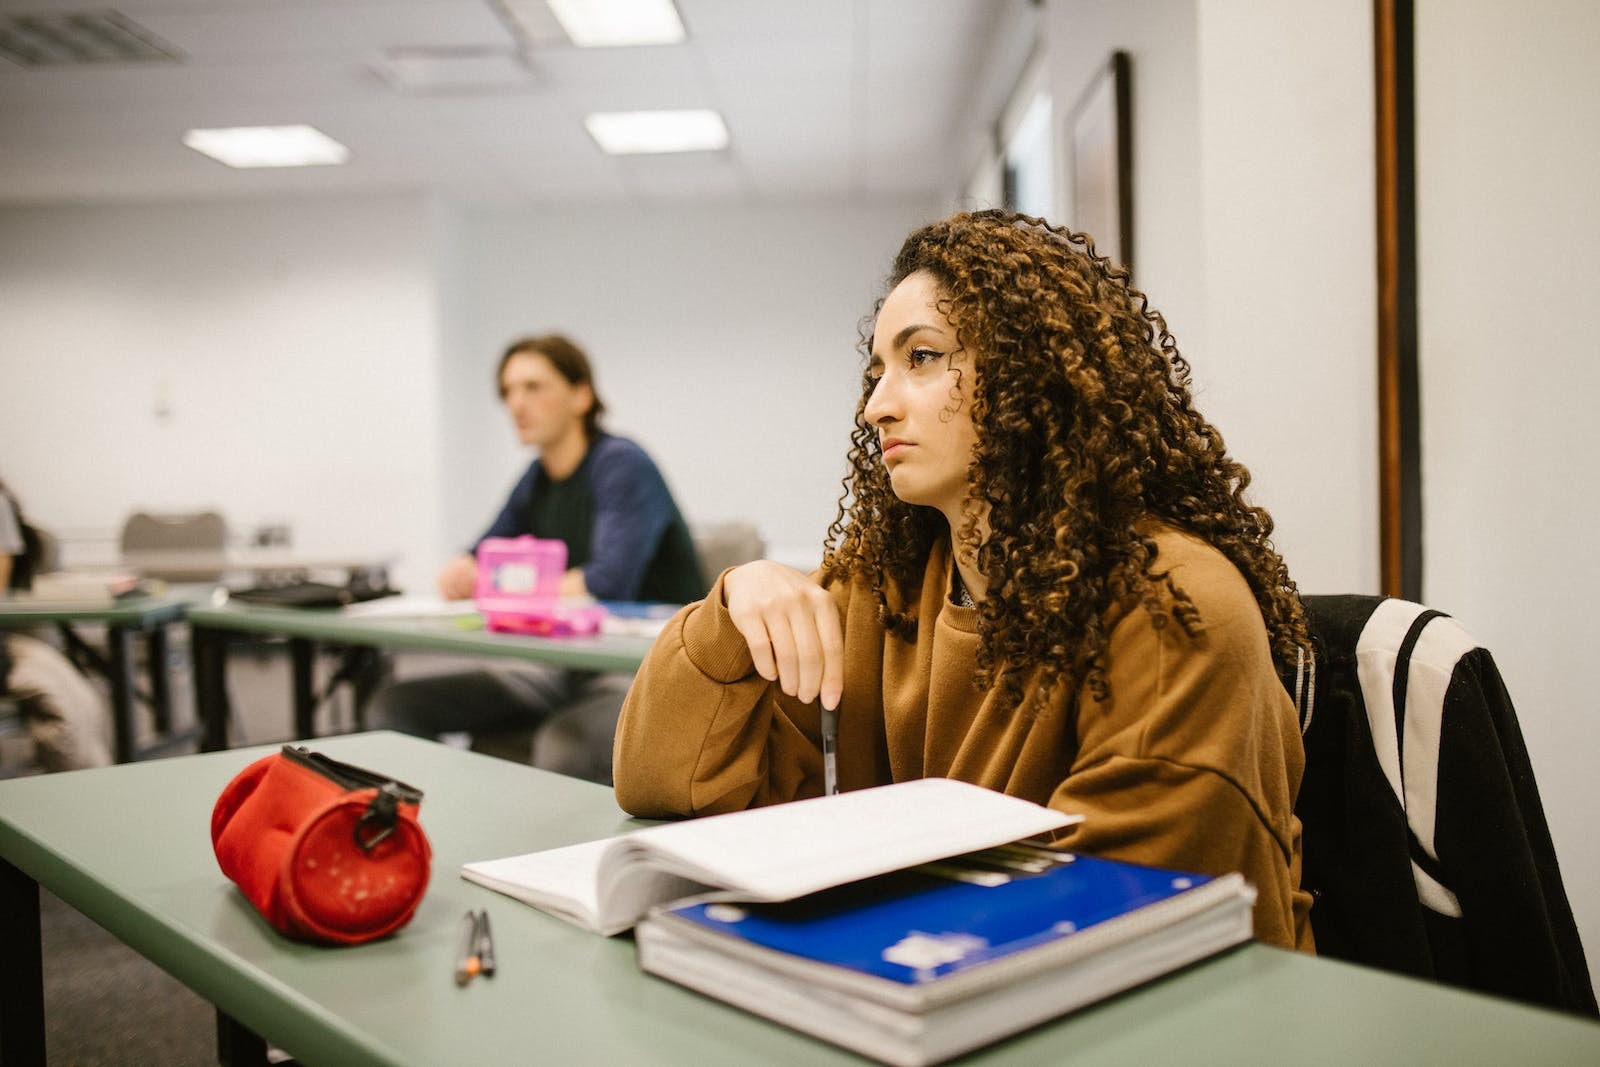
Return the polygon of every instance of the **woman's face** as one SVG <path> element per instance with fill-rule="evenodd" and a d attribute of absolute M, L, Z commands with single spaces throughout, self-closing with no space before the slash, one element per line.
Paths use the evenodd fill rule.
<path fill-rule="evenodd" d="M 953 529 L 959 528 L 967 493 L 968 469 L 978 437 L 971 416 L 971 393 L 974 370 L 972 355 L 960 348 L 954 327 L 936 307 L 942 293 L 931 275 L 921 271 L 908 276 L 887 296 L 877 317 L 868 372 L 875 382 L 865 408 L 865 417 L 878 433 L 882 454 L 895 495 L 907 503 L 937 508 L 945 514 Z"/>

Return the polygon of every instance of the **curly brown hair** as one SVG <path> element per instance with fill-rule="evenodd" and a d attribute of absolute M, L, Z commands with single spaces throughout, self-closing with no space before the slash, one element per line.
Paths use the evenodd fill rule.
<path fill-rule="evenodd" d="M 1129 281 L 1128 272 L 1096 253 L 1091 239 L 1031 216 L 985 211 L 956 215 L 911 233 L 895 259 L 884 293 L 917 271 L 931 274 L 943 296 L 938 306 L 973 357 L 972 417 L 977 431 L 965 521 L 953 537 L 962 549 L 972 552 L 990 590 L 979 614 L 978 687 L 1000 686 L 1010 702 L 1024 707 L 1023 683 L 1040 667 L 1042 684 L 1027 703 L 1039 708 L 1058 685 L 1085 680 L 1097 700 L 1107 696 L 1105 616 L 1113 604 L 1141 602 L 1153 612 L 1158 582 L 1171 593 L 1178 623 L 1192 635 L 1205 627 L 1193 603 L 1160 568 L 1148 525 L 1152 518 L 1189 532 L 1218 549 L 1243 573 L 1261 609 L 1276 659 L 1289 663 L 1309 641 L 1304 611 L 1286 566 L 1271 544 L 1272 517 L 1245 499 L 1250 473 L 1227 454 L 1221 435 L 1192 405 L 1189 370 L 1161 316 Z M 940 511 L 903 503 L 893 493 L 865 407 L 874 383 L 864 378 L 838 513 L 827 534 L 823 580 L 862 578 L 875 589 L 885 629 L 908 640 L 916 633 L 905 591 L 917 586 L 934 542 L 950 533 Z M 860 328 L 864 356 L 881 299 Z M 981 537 L 977 517 L 986 511 L 989 533 Z"/>

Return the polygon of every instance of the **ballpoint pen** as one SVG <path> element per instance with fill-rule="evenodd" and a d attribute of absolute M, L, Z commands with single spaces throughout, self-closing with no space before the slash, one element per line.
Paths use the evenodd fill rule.
<path fill-rule="evenodd" d="M 476 943 L 476 950 L 479 961 L 480 973 L 487 977 L 492 977 L 496 970 L 495 955 L 487 910 L 485 909 L 479 913 Z"/>
<path fill-rule="evenodd" d="M 824 776 L 824 795 L 833 795 L 838 792 L 837 771 L 837 711 L 822 708 L 821 713 L 821 740 Z"/>
<path fill-rule="evenodd" d="M 479 925 L 476 912 L 469 910 L 462 919 L 460 939 L 455 972 L 455 980 L 458 985 L 465 985 L 482 970 L 482 962 L 479 955 Z"/>

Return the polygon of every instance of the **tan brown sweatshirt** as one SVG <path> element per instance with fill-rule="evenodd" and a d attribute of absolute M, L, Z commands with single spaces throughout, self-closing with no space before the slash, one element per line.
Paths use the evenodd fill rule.
<path fill-rule="evenodd" d="M 1301 828 L 1292 811 L 1305 760 L 1292 703 L 1275 675 L 1262 616 L 1241 573 L 1216 550 L 1190 535 L 1159 526 L 1156 564 L 1195 604 L 1204 630 L 1191 638 L 1173 616 L 1171 596 L 1158 582 L 1154 614 L 1143 605 L 1112 612 L 1105 658 L 1111 695 L 1100 703 L 1082 689 L 1075 731 L 1069 721 L 1068 693 L 1058 692 L 1044 709 L 1028 717 L 975 684 L 977 610 L 950 603 L 951 563 L 947 544 L 935 547 L 916 597 L 917 637 L 910 643 L 884 633 L 870 589 L 859 582 L 832 587 L 845 633 L 845 684 L 838 717 L 838 772 L 841 791 L 931 776 L 956 778 L 1087 817 L 1054 842 L 1087 853 L 1202 873 L 1240 872 L 1257 887 L 1255 934 L 1263 942 L 1312 951 L 1308 894 L 1300 889 Z M 703 816 L 821 794 L 818 705 L 802 705 L 756 674 L 745 642 L 728 617 L 720 579 L 705 601 L 686 607 L 668 624 L 637 675 L 619 722 L 614 754 L 615 790 L 620 807 L 641 817 Z"/>

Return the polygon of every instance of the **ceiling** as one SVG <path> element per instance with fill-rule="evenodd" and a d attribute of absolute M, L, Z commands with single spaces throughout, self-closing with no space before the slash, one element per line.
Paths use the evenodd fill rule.
<path fill-rule="evenodd" d="M 761 202 L 798 198 L 946 195 L 960 185 L 971 160 L 958 158 L 959 132 L 991 117 L 993 69 L 1027 3 L 1009 0 L 676 0 L 690 37 L 685 44 L 655 48 L 578 49 L 567 44 L 524 45 L 492 0 L 109 0 L 115 10 L 182 54 L 178 61 L 30 67 L 0 57 L 0 202 L 93 202 L 425 190 L 468 204 L 509 205 L 580 201 L 650 203 L 688 198 Z M 713 107 L 724 113 L 732 138 L 727 151 L 672 156 L 610 157 L 600 153 L 581 123 L 590 110 Z M 352 149 L 347 166 L 235 171 L 184 147 L 179 138 L 189 127 L 311 123 Z M 513 83 L 423 90 L 396 83 L 397 57 L 415 59 L 419 52 L 449 73 L 512 73 Z M 107 0 L 0 0 L 0 17 L 104 9 Z"/>

